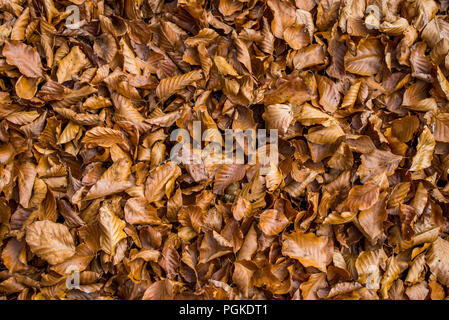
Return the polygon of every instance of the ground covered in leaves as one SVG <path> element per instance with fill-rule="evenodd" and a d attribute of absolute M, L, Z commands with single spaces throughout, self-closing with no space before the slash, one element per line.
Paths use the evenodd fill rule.
<path fill-rule="evenodd" d="M 0 0 L 0 297 L 8 299 L 442 299 L 449 293 L 448 185 L 449 153 L 449 25 L 447 0 L 210 0 L 120 0 Z M 278 165 L 219 163 L 213 160 L 222 154 L 205 154 L 199 164 L 177 164 L 168 158 L 175 143 L 169 137 L 175 128 L 192 131 L 194 121 L 201 121 L 202 130 L 219 129 L 219 136 L 227 129 L 278 129 Z"/>

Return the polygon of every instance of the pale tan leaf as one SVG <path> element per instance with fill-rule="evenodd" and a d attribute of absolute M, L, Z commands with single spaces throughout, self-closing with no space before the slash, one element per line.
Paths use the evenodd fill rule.
<path fill-rule="evenodd" d="M 397 257 L 393 256 L 392 256 L 388 259 L 387 264 L 387 268 L 382 278 L 381 283 L 381 292 L 382 296 L 385 300 L 389 298 L 389 291 L 392 286 L 394 281 L 398 278 L 401 272 L 400 268 L 397 261 Z"/>
<path fill-rule="evenodd" d="M 341 137 L 345 135 L 344 131 L 343 131 L 339 125 L 330 125 L 332 126 L 322 128 L 315 130 L 309 130 L 309 133 L 305 135 L 308 141 L 318 144 L 331 144 L 335 142 Z"/>
<path fill-rule="evenodd" d="M 81 127 L 81 126 L 71 121 L 69 121 L 69 122 L 59 137 L 58 136 L 57 144 L 64 144 L 69 142 L 73 140 L 77 135 Z"/>

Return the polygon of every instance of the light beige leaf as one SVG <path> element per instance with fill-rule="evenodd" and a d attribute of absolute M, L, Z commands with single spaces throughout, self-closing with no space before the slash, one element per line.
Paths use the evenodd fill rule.
<path fill-rule="evenodd" d="M 388 299 L 389 297 L 389 291 L 392 286 L 394 281 L 398 278 L 401 272 L 399 265 L 397 261 L 397 257 L 393 256 L 392 256 L 388 259 L 387 264 L 387 268 L 382 278 L 381 283 L 381 294 L 384 299 Z"/>
<path fill-rule="evenodd" d="M 88 98 L 87 98 L 83 104 L 83 108 L 96 109 L 100 109 L 112 106 L 110 99 L 102 96 L 92 96 Z"/>
<path fill-rule="evenodd" d="M 433 48 L 441 39 L 449 37 L 449 23 L 439 16 L 433 19 L 425 25 L 425 27 L 422 31 L 421 38 L 426 41 L 429 46 Z M 434 1 L 428 1 L 435 3 Z"/>
<path fill-rule="evenodd" d="M 283 176 L 281 172 L 276 166 L 272 165 L 270 165 L 270 169 L 265 178 L 266 178 L 266 186 L 269 191 L 272 192 L 278 188 L 283 182 Z"/>
<path fill-rule="evenodd" d="M 358 81 L 350 86 L 343 99 L 341 106 L 341 108 L 352 108 L 354 105 L 357 99 L 362 81 Z"/>
<path fill-rule="evenodd" d="M 336 212 L 333 212 L 326 217 L 323 222 L 323 224 L 328 224 L 332 225 L 343 224 L 352 221 L 355 217 L 357 213 L 355 212 L 349 212 L 345 211 L 340 214 Z"/>
<path fill-rule="evenodd" d="M 371 289 L 380 289 L 380 269 L 381 267 L 385 268 L 387 257 L 383 249 L 363 251 L 356 259 L 355 266 L 357 271 L 358 277 L 357 281 L 363 284 L 366 284 L 367 287 Z"/>
<path fill-rule="evenodd" d="M 149 116 L 145 121 L 147 123 L 161 127 L 169 127 L 173 125 L 181 116 L 181 111 L 179 110 L 167 113 L 163 113 L 159 108 L 156 108 Z"/>
<path fill-rule="evenodd" d="M 186 44 L 193 47 L 195 46 L 199 46 L 200 44 L 205 45 L 207 45 L 218 36 L 217 32 L 212 29 L 208 28 L 202 28 L 195 36 L 187 38 L 185 41 Z"/>
<path fill-rule="evenodd" d="M 412 286 L 407 287 L 405 291 L 410 300 L 425 300 L 429 293 L 429 291 L 428 286 L 426 281 L 422 281 Z"/>
<path fill-rule="evenodd" d="M 335 142 L 341 137 L 345 135 L 344 131 L 343 131 L 339 125 L 330 125 L 332 126 L 322 128 L 317 130 L 312 130 L 314 131 L 309 130 L 309 133 L 305 135 L 308 141 L 318 144 L 331 144 Z"/>
<path fill-rule="evenodd" d="M 241 11 L 243 5 L 240 1 L 234 0 L 220 0 L 218 8 L 220 12 L 223 16 L 229 16 L 233 15 L 236 11 Z"/>

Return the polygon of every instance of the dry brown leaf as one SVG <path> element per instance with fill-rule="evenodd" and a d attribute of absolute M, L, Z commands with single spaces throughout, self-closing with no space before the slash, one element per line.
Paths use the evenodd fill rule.
<path fill-rule="evenodd" d="M 425 127 L 418 139 L 417 151 L 416 155 L 412 158 L 412 163 L 409 170 L 412 171 L 416 171 L 424 169 L 430 166 L 433 158 L 434 149 L 436 144 L 435 139 L 428 127 Z"/>
<path fill-rule="evenodd" d="M 344 66 L 346 71 L 364 76 L 370 76 L 376 74 L 380 69 L 382 61 L 383 54 L 380 42 L 374 39 L 361 39 L 357 47 L 355 56 L 349 52 L 347 52 L 344 58 Z"/>
<path fill-rule="evenodd" d="M 326 273 L 326 267 L 332 257 L 332 253 L 330 245 L 329 239 L 325 237 L 318 237 L 311 233 L 301 234 L 303 233 L 295 232 L 285 236 L 282 246 L 282 253 L 292 258 L 297 259 L 300 263 L 306 267 L 313 266 Z"/>
<path fill-rule="evenodd" d="M 133 186 L 134 184 L 130 179 L 130 163 L 126 158 L 122 158 L 113 163 L 101 176 L 95 184 L 96 185 L 92 186 L 87 194 L 84 198 L 84 200 L 90 200 L 101 197 L 121 192 Z"/>
<path fill-rule="evenodd" d="M 283 213 L 278 211 L 279 210 L 271 209 L 265 211 L 260 215 L 259 219 L 259 226 L 263 233 L 270 236 L 276 235 L 280 233 L 287 226 L 289 222 Z"/>
<path fill-rule="evenodd" d="M 58 69 L 56 74 L 59 83 L 62 83 L 66 81 L 71 79 L 73 75 L 75 75 L 85 67 L 89 64 L 89 61 L 85 55 L 81 50 L 79 46 L 74 46 L 70 51 L 65 57 L 58 62 Z"/>
<path fill-rule="evenodd" d="M 196 81 L 200 80 L 202 77 L 201 71 L 196 70 L 185 74 L 162 79 L 156 89 L 156 94 L 159 98 L 163 100 L 169 98 L 171 95 L 189 85 L 190 85 Z"/>
<path fill-rule="evenodd" d="M 122 230 L 125 228 L 126 224 L 123 220 L 119 219 L 109 208 L 105 207 L 101 207 L 99 211 L 99 215 L 98 219 L 101 232 L 100 241 L 101 249 L 108 254 L 113 255 L 118 244 L 122 239 L 126 239 L 127 237 L 126 233 Z"/>
<path fill-rule="evenodd" d="M 6 56 L 6 61 L 8 64 L 16 66 L 19 70 L 24 76 L 32 78 L 36 78 L 42 76 L 42 66 L 40 57 L 38 53 L 34 48 L 19 41 L 15 40 L 7 40 L 4 45 L 2 53 L 5 58 Z"/>
<path fill-rule="evenodd" d="M 49 263 L 53 265 L 63 262 L 75 254 L 75 247 L 74 240 L 68 229 L 65 225 L 45 220 L 43 221 L 37 221 L 27 227 L 26 232 L 26 242 L 30 247 L 31 251 Z"/>

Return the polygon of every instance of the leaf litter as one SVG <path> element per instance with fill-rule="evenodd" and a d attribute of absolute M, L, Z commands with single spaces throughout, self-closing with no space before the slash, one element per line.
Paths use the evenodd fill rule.
<path fill-rule="evenodd" d="M 449 286 L 449 183 L 449 36 L 448 1 L 439 0 L 253 0 L 188 1 L 134 0 L 23 1 L 0 1 L 0 298 L 16 300 L 69 299 L 389 299 L 446 300 Z M 193 137 L 195 120 L 201 123 L 201 133 L 210 132 L 205 144 L 223 136 L 225 130 L 278 129 L 278 164 L 214 163 L 222 154 L 210 154 L 194 164 L 175 163 L 169 159 L 175 144 L 169 136 L 176 129 L 185 129 Z M 75 271 L 80 284 L 70 286 Z M 241 148 L 248 154 L 248 144 Z"/>

